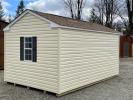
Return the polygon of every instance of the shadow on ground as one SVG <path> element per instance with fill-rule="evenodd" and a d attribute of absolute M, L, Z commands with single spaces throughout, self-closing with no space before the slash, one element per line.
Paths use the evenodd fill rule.
<path fill-rule="evenodd" d="M 26 87 L 20 86 L 13 86 L 13 84 L 8 84 L 4 82 L 3 81 L 3 71 L 0 71 L 0 100 L 133 100 L 133 59 L 121 59 L 120 68 L 120 74 L 119 76 L 106 81 L 100 83 L 84 89 L 80 90 L 64 96 L 62 97 L 57 97 L 53 95 L 44 93 L 41 91 L 34 89 L 29 89 L 29 91 Z"/>

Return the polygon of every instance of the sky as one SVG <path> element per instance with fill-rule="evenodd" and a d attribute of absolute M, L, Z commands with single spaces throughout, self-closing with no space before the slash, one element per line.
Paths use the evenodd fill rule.
<path fill-rule="evenodd" d="M 68 16 L 68 14 L 63 4 L 63 0 L 24 0 L 26 8 L 39 11 L 47 13 L 48 13 L 64 16 Z M 9 19 L 8 18 L 9 15 L 14 16 L 15 16 L 16 12 L 17 6 L 20 0 L 0 0 L 1 1 L 2 1 L 3 8 L 5 13 L 5 19 Z M 84 18 L 88 18 L 90 14 L 91 8 L 93 4 L 94 0 L 86 0 L 86 5 L 83 11 L 83 16 Z"/>

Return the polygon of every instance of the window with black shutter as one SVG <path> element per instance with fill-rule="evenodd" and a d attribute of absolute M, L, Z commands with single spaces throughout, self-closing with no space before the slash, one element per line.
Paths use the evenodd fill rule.
<path fill-rule="evenodd" d="M 37 38 L 35 37 L 21 37 L 20 40 L 20 58 L 21 62 L 22 60 L 29 61 L 37 62 Z"/>

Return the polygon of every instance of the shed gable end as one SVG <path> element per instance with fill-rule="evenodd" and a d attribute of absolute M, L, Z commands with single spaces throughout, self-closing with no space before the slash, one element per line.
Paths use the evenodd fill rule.
<path fill-rule="evenodd" d="M 5 39 L 5 61 L 5 73 L 7 73 L 4 78 L 5 81 L 19 84 L 36 88 L 53 92 L 58 92 L 58 47 L 58 30 L 49 28 L 49 24 L 47 21 L 43 21 L 30 13 L 26 13 L 23 17 L 18 20 L 15 24 L 11 26 L 10 31 L 6 31 L 5 34 L 4 41 Z M 21 61 L 20 58 L 20 37 L 37 37 L 37 62 L 25 61 L 27 60 Z"/>
<path fill-rule="evenodd" d="M 24 13 L 19 17 L 17 18 L 4 29 L 4 31 L 10 31 L 13 26 L 14 28 L 14 24 L 16 27 L 18 23 L 24 23 L 24 20 L 28 20 L 28 24 L 29 23 L 32 25 L 33 24 L 30 18 L 26 18 L 28 17 L 32 17 L 33 19 L 38 19 L 40 23 L 41 20 L 42 24 L 46 24 L 48 25 L 48 27 L 49 29 L 52 23 L 53 26 L 54 23 L 46 19 L 41 17 L 41 16 L 35 14 L 29 11 L 28 11 Z M 35 18 L 33 18 L 33 17 L 34 17 Z M 42 26 L 43 26 L 44 25 L 42 25 Z"/>
<path fill-rule="evenodd" d="M 47 28 L 47 30 L 50 29 L 48 30 L 52 29 L 48 26 L 50 25 L 47 21 L 43 21 L 35 16 L 29 13 L 26 14 L 13 25 L 9 28 L 10 30 L 8 31 L 12 30 L 10 31 L 17 30 L 21 30 L 19 31 L 26 29 L 31 29 L 32 27 L 33 30 L 37 30 L 39 28 Z"/>

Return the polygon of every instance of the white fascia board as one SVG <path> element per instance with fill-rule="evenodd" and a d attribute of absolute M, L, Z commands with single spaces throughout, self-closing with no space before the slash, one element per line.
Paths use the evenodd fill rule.
<path fill-rule="evenodd" d="M 28 10 L 26 11 L 17 18 L 7 26 L 4 28 L 4 31 L 9 31 L 11 26 L 13 25 L 19 20 L 26 14 L 28 13 Z"/>
<path fill-rule="evenodd" d="M 112 33 L 114 32 L 109 32 L 101 31 L 91 30 L 78 28 L 70 27 L 57 25 L 55 25 L 51 27 L 56 28 L 69 29 L 82 31 L 93 32 L 105 34 L 107 34 L 120 35 L 122 33 L 117 32 L 119 33 L 116 32 Z"/>
<path fill-rule="evenodd" d="M 55 23 L 50 23 L 50 26 L 48 27 L 53 28 L 57 28 L 61 27 L 61 26 Z"/>
<path fill-rule="evenodd" d="M 41 16 L 36 14 L 36 13 L 31 12 L 30 10 L 27 10 L 17 18 L 6 27 L 5 26 L 4 31 L 10 31 L 10 27 L 12 27 L 12 25 L 13 25 L 18 21 L 24 16 L 28 13 L 29 13 L 35 16 L 44 21 L 48 22 L 50 24 L 49 27 L 52 28 L 53 26 L 57 26 L 59 25 Z"/>

